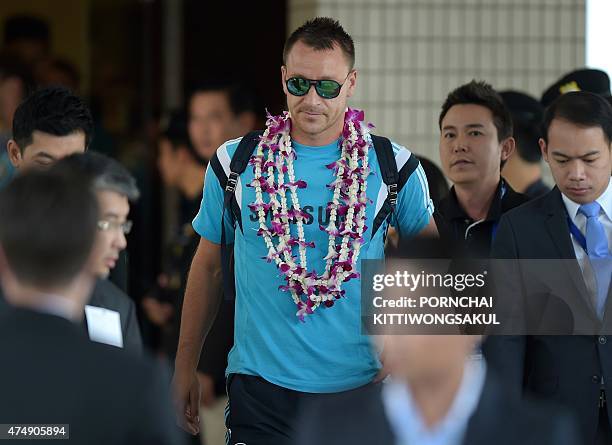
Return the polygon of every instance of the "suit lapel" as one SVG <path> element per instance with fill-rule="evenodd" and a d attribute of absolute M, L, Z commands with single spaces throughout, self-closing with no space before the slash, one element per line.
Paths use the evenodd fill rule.
<path fill-rule="evenodd" d="M 568 226 L 566 209 L 563 204 L 560 192 L 556 186 L 547 196 L 543 204 L 547 214 L 546 221 L 547 229 L 558 252 L 558 258 L 565 260 L 575 260 L 573 261 L 563 261 L 576 289 L 589 308 L 592 314 L 597 319 L 596 313 L 584 280 L 580 266 L 577 261 Z"/>

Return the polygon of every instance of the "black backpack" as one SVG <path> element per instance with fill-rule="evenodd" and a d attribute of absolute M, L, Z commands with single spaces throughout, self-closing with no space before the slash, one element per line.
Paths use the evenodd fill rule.
<path fill-rule="evenodd" d="M 210 165 L 224 190 L 224 199 L 223 212 L 221 218 L 221 249 L 223 281 L 223 289 L 226 299 L 233 300 L 235 296 L 235 285 L 233 253 L 233 244 L 226 244 L 224 219 L 226 208 L 230 213 L 232 224 L 235 230 L 237 223 L 240 230 L 243 231 L 240 208 L 235 197 L 236 186 L 239 177 L 246 169 L 253 153 L 264 131 L 253 131 L 244 136 L 240 142 L 231 160 L 229 176 L 227 175 L 216 154 L 210 159 Z M 375 149 L 382 176 L 382 180 L 387 187 L 388 193 L 385 201 L 375 217 L 371 233 L 373 237 L 385 220 L 393 215 L 397 200 L 398 193 L 419 164 L 418 158 L 412 154 L 399 172 L 390 140 L 384 137 L 371 134 L 372 141 Z"/>

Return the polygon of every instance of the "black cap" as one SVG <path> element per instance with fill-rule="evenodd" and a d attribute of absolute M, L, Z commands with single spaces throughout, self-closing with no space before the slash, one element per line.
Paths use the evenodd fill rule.
<path fill-rule="evenodd" d="M 580 69 L 571 72 L 565 75 L 543 93 L 541 101 L 542 105 L 546 107 L 552 103 L 555 99 L 564 94 L 571 91 L 585 91 L 608 97 L 611 95 L 610 88 L 610 80 L 608 76 L 604 71 L 593 69 Z"/>
<path fill-rule="evenodd" d="M 519 121 L 529 123 L 539 123 L 543 116 L 544 108 L 538 100 L 531 96 L 525 93 L 517 91 L 508 90 L 500 92 L 500 94 L 506 106 L 509 110 L 514 122 Z"/>

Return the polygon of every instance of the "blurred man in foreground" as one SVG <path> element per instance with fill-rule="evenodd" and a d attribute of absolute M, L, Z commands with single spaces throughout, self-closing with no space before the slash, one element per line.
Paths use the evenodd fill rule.
<path fill-rule="evenodd" d="M 305 408 L 299 424 L 299 445 L 316 444 L 321 445 L 345 443 L 355 445 L 365 444 L 474 445 L 486 444 L 507 445 L 579 444 L 573 419 L 563 412 L 547 406 L 520 401 L 507 394 L 493 373 L 489 372 L 484 361 L 470 358 L 480 339 L 476 336 L 456 335 L 389 335 L 384 337 L 386 364 L 392 376 L 384 384 L 371 384 L 368 391 L 354 391 L 314 402 Z"/>
<path fill-rule="evenodd" d="M 137 359 L 107 346 L 89 342 L 78 325 L 95 278 L 86 266 L 92 252 L 99 214 L 90 179 L 72 171 L 57 167 L 49 171 L 28 172 L 16 178 L 0 195 L 0 282 L 11 307 L 0 314 L 0 352 L 10 366 L 0 366 L 0 420 L 10 424 L 62 424 L 72 443 L 93 444 L 177 444 L 170 408 L 170 403 L 164 387 L 164 377 L 151 363 Z M 50 437 L 62 438 L 60 429 Z"/>

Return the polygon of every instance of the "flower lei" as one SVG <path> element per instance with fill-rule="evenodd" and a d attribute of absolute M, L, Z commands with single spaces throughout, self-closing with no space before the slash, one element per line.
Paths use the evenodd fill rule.
<path fill-rule="evenodd" d="M 265 131 L 255 153 L 249 161 L 254 170 L 254 180 L 248 185 L 255 188 L 256 199 L 248 207 L 258 215 L 259 227 L 257 234 L 263 238 L 268 249 L 267 262 L 275 262 L 287 284 L 278 287 L 283 291 L 289 292 L 297 307 L 297 315 L 301 322 L 322 304 L 327 307 L 333 306 L 335 300 L 341 298 L 346 293 L 341 288 L 343 283 L 360 276 L 355 267 L 363 241 L 363 234 L 367 229 L 365 222 L 367 177 L 371 171 L 368 165 L 368 134 L 372 124 L 364 125 L 364 112 L 349 108 L 345 114 L 341 145 L 341 159 L 325 166 L 335 172 L 335 180 L 326 186 L 333 191 L 332 200 L 327 205 L 330 215 L 327 227 L 320 225 L 320 229 L 328 233 L 329 238 L 325 269 L 320 275 L 314 271 L 308 272 L 306 249 L 315 247 L 314 242 L 305 241 L 303 223 L 309 216 L 300 206 L 297 190 L 307 188 L 307 182 L 295 179 L 294 161 L 298 158 L 290 143 L 291 117 L 287 111 L 278 116 L 268 115 Z M 297 225 L 297 237 L 293 237 L 290 232 L 290 222 Z M 271 210 L 271 226 L 267 225 L 266 216 Z M 298 246 L 298 259 L 292 252 L 293 246 Z M 268 202 L 264 202 L 264 192 L 269 196 Z"/>

